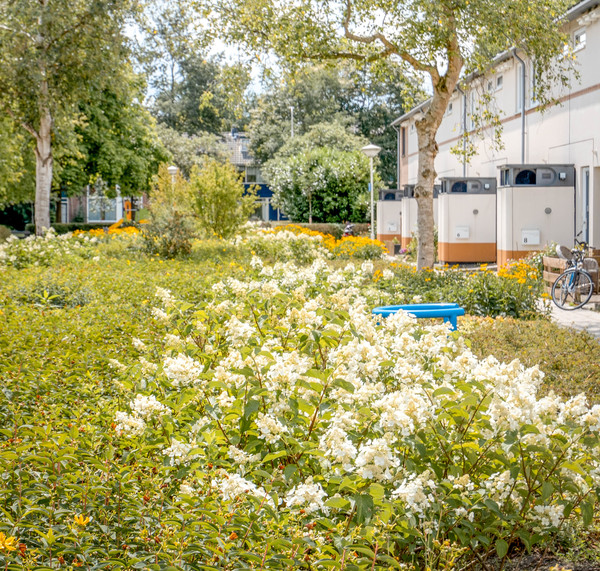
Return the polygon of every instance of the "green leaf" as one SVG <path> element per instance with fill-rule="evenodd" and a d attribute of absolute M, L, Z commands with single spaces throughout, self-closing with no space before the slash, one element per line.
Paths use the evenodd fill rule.
<path fill-rule="evenodd" d="M 498 539 L 495 544 L 496 550 L 498 557 L 502 558 L 506 557 L 505 556 L 508 552 L 509 545 L 506 541 L 502 539 Z"/>
<path fill-rule="evenodd" d="M 328 499 L 324 504 L 330 507 L 337 509 L 345 509 L 350 506 L 350 502 L 344 498 L 340 496 L 335 496 Z"/>
<path fill-rule="evenodd" d="M 372 518 L 374 509 L 374 505 L 373 498 L 368 494 L 361 494 L 359 495 L 355 495 L 354 498 L 356 506 L 356 517 L 357 523 L 361 524 L 368 522 Z"/>
<path fill-rule="evenodd" d="M 580 507 L 583 518 L 583 522 L 586 527 L 592 523 L 594 516 L 594 503 L 585 501 L 581 503 Z"/>

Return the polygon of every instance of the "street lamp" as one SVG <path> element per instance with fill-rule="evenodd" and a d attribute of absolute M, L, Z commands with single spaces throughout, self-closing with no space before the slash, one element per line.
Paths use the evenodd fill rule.
<path fill-rule="evenodd" d="M 378 155 L 381 149 L 378 145 L 370 144 L 365 146 L 360 150 L 370 159 L 370 217 L 371 221 L 370 238 L 373 240 L 375 236 L 374 231 L 374 194 L 373 171 L 373 159 Z"/>
<path fill-rule="evenodd" d="M 175 184 L 175 178 L 178 171 L 178 167 L 174 165 L 172 165 L 167 168 L 168 173 L 171 177 L 172 183 L 173 188 Z"/>

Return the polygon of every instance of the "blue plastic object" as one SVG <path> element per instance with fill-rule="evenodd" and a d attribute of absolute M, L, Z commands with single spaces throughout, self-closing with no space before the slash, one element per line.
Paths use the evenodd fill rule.
<path fill-rule="evenodd" d="M 375 307 L 372 311 L 373 314 L 380 315 L 385 318 L 401 309 L 418 318 L 437 318 L 442 317 L 445 322 L 450 322 L 452 330 L 457 330 L 457 317 L 465 314 L 464 309 L 455 303 L 441 303 L 437 304 L 411 304 Z"/>

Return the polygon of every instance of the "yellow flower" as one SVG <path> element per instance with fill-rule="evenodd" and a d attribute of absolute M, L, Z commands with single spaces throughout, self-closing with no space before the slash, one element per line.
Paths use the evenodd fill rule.
<path fill-rule="evenodd" d="M 84 527 L 91 521 L 89 517 L 85 517 L 85 516 L 81 514 L 78 514 L 74 516 L 74 523 L 79 526 Z"/>
<path fill-rule="evenodd" d="M 0 532 L 0 551 L 13 551 L 17 549 L 17 538 L 12 536 L 7 536 L 2 532 Z"/>

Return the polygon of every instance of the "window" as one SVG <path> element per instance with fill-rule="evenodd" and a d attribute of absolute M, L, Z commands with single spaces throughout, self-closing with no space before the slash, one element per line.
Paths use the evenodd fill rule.
<path fill-rule="evenodd" d="M 495 87 L 494 86 L 494 82 L 493 80 L 489 80 L 487 84 L 487 91 L 490 92 L 494 91 Z"/>
<path fill-rule="evenodd" d="M 404 157 L 406 156 L 406 128 L 402 126 L 401 131 L 401 156 Z"/>
<path fill-rule="evenodd" d="M 517 75 L 516 82 L 517 86 L 516 91 L 516 111 L 519 112 L 522 110 L 523 87 L 523 74 L 524 66 L 525 65 L 521 64 L 515 67 Z"/>
<path fill-rule="evenodd" d="M 536 95 L 536 67 L 534 62 L 531 63 L 530 75 L 529 90 L 530 106 L 536 106 L 538 103 Z"/>
<path fill-rule="evenodd" d="M 410 131 L 412 134 L 415 130 L 415 123 L 413 122 L 410 127 Z"/>
<path fill-rule="evenodd" d="M 496 77 L 496 90 L 498 90 L 502 89 L 503 85 L 503 75 L 500 75 Z"/>
<path fill-rule="evenodd" d="M 451 115 L 453 111 L 453 101 L 449 102 L 447 107 L 446 109 L 445 116 Z"/>
<path fill-rule="evenodd" d="M 576 51 L 585 48 L 586 44 L 586 29 L 582 28 L 574 32 L 573 47 L 574 51 Z"/>

